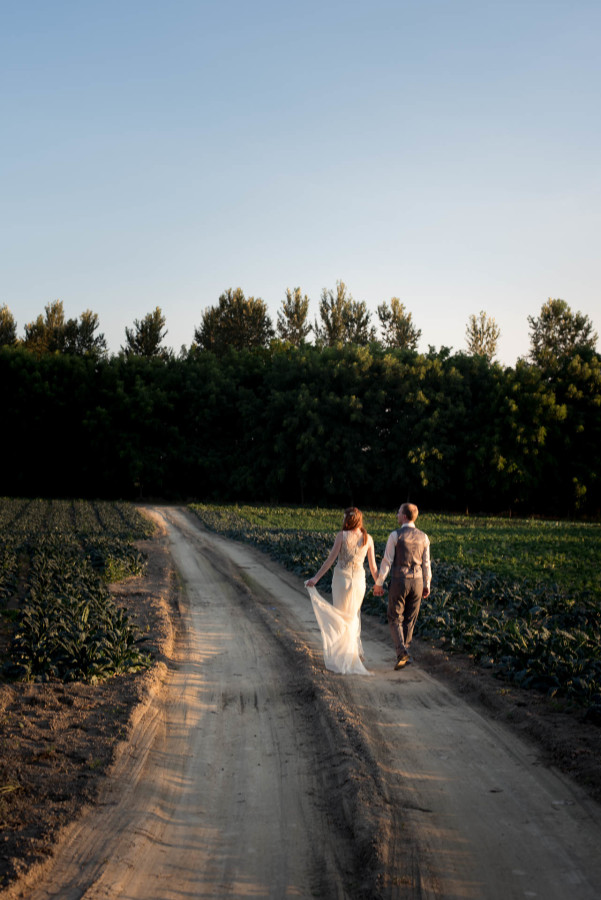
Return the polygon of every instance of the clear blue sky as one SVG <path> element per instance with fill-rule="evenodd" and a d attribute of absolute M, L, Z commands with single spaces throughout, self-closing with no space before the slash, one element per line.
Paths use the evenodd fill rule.
<path fill-rule="evenodd" d="M 499 360 L 512 366 L 529 348 L 528 315 L 536 315 L 548 297 L 560 297 L 590 317 L 601 334 L 601 53 L 600 0 L 381 0 L 298 2 L 171 0 L 0 0 L 1 229 L 0 303 L 9 305 L 20 331 L 53 300 L 61 299 L 70 318 L 92 308 L 114 353 L 124 341 L 124 328 L 159 305 L 167 318 L 169 346 L 189 345 L 203 312 L 228 286 L 265 299 L 274 320 L 287 288 L 298 286 L 311 298 L 311 319 L 317 315 L 321 291 L 341 281 L 375 313 L 378 304 L 398 295 L 423 333 L 419 349 L 443 345 L 464 350 L 467 318 L 483 309 L 500 325 Z"/>

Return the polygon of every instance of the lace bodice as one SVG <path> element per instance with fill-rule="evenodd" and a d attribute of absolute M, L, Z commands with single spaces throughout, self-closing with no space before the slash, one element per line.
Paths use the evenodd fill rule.
<path fill-rule="evenodd" d="M 363 542 L 363 536 L 362 532 L 342 531 L 342 544 L 339 553 L 337 564 L 341 569 L 348 570 L 350 569 L 355 570 L 363 568 L 368 546 L 367 542 Z"/>

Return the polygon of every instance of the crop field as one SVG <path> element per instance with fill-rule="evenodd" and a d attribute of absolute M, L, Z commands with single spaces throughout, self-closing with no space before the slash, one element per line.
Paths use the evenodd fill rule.
<path fill-rule="evenodd" d="M 550 695 L 559 703 L 587 707 L 601 718 L 601 525 L 586 523 L 423 514 L 417 522 L 431 539 L 433 575 L 432 594 L 423 604 L 416 633 L 450 649 L 466 652 L 501 678 Z M 226 506 L 192 504 L 191 508 L 207 528 L 235 539 L 250 542 L 304 579 L 314 574 L 324 560 L 342 523 L 342 511 L 286 507 Z M 364 510 L 364 523 L 374 539 L 378 564 L 383 555 L 386 539 L 396 525 L 396 508 L 387 513 Z M 363 611 L 385 617 L 385 604 L 368 589 Z M 320 589 L 329 590 L 330 572 L 320 581 Z"/>
<path fill-rule="evenodd" d="M 124 503 L 12 499 L 2 498 L 0 504 L 0 674 L 5 680 L 58 678 L 67 681 L 73 680 L 98 681 L 114 674 L 138 670 L 149 663 L 139 646 L 141 639 L 124 610 L 116 607 L 108 590 L 107 584 L 144 570 L 145 560 L 132 542 L 150 535 L 153 527 L 131 506 Z"/>

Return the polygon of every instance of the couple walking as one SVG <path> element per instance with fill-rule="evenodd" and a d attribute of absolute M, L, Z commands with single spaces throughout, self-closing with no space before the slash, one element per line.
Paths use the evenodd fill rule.
<path fill-rule="evenodd" d="M 404 667 L 410 660 L 408 649 L 410 645 L 422 598 L 426 598 L 430 592 L 431 569 L 430 564 L 430 546 L 428 536 L 414 525 L 419 511 L 414 504 L 404 503 L 399 509 L 397 517 L 400 527 L 391 533 L 388 539 L 379 572 L 376 563 L 373 540 L 363 526 L 362 513 L 355 506 L 345 510 L 342 531 L 338 533 L 328 557 L 314 577 L 305 582 L 322 635 L 325 667 L 331 671 L 346 674 L 371 674 L 362 663 L 361 628 L 360 613 L 366 587 L 364 563 L 367 558 L 374 584 L 374 594 L 381 597 L 384 593 L 383 584 L 390 570 L 391 578 L 388 595 L 387 617 L 397 656 L 395 670 Z M 333 604 L 325 602 L 314 586 L 336 561 L 332 582 Z"/>

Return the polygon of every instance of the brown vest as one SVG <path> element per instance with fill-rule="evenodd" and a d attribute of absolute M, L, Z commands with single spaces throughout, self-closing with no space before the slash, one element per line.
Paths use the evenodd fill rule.
<path fill-rule="evenodd" d="M 423 554 L 427 544 L 426 534 L 415 527 L 404 527 L 397 529 L 398 539 L 391 571 L 391 578 L 422 578 L 422 564 Z"/>

